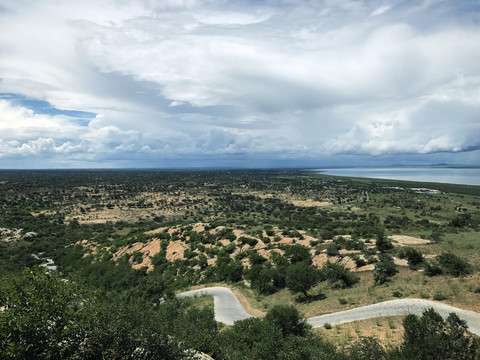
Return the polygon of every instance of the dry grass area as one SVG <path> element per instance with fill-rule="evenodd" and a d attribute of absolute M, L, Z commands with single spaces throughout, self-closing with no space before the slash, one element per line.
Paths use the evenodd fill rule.
<path fill-rule="evenodd" d="M 327 201 L 317 201 L 310 199 L 306 199 L 308 200 L 291 200 L 291 203 L 296 206 L 309 207 L 320 207 L 333 205 L 331 202 Z"/>
<path fill-rule="evenodd" d="M 209 198 L 205 196 L 195 195 L 179 192 L 174 195 L 161 193 L 143 192 L 143 193 L 122 201 L 115 202 L 114 206 L 106 206 L 109 204 L 104 203 L 99 207 L 92 207 L 88 204 L 77 203 L 74 207 L 64 208 L 67 223 L 76 218 L 80 224 L 87 224 L 113 222 L 122 221 L 130 221 L 134 222 L 143 219 L 152 217 L 152 214 L 168 216 L 175 215 L 183 215 L 189 208 L 189 203 L 200 199 L 208 202 Z M 105 195 L 100 193 L 99 196 Z M 141 204 L 149 204 L 146 206 Z"/>
<path fill-rule="evenodd" d="M 307 198 L 301 198 L 297 195 L 290 194 L 287 192 L 270 193 L 266 192 L 245 190 L 247 191 L 241 192 L 235 191 L 231 193 L 236 195 L 251 196 L 255 196 L 262 199 L 272 199 L 270 198 L 278 199 L 282 201 L 290 203 L 296 206 L 303 207 L 321 207 L 330 206 L 334 205 L 331 198 L 327 195 L 325 199 L 319 200 L 315 199 L 306 197 Z"/>
<path fill-rule="evenodd" d="M 313 329 L 314 332 L 336 346 L 340 349 L 345 349 L 352 345 L 362 337 L 373 337 L 379 340 L 382 345 L 387 348 L 393 346 L 399 345 L 403 339 L 403 327 L 402 323 L 404 316 L 393 316 L 391 317 L 382 317 L 337 325 L 332 325 L 330 329 L 323 327 Z"/>

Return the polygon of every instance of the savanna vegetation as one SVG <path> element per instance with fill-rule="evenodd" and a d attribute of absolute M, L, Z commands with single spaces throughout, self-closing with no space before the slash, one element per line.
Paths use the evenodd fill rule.
<path fill-rule="evenodd" d="M 438 359 L 439 352 L 452 359 L 474 359 L 478 354 L 478 341 L 468 331 L 464 323 L 453 315 L 445 320 L 430 310 L 421 317 L 408 316 L 403 320 L 404 334 L 401 343 L 389 346 L 369 337 L 344 346 L 311 330 L 302 318 L 399 297 L 429 298 L 480 312 L 480 187 L 330 177 L 303 171 L 263 170 L 201 171 L 72 170 L 68 171 L 0 171 L 0 178 L 0 337 L 1 358 L 143 358 L 148 359 L 193 358 L 198 351 L 218 359 Z M 202 299 L 174 299 L 174 293 L 190 287 L 224 283 L 243 294 L 251 309 L 266 317 L 240 321 L 229 327 L 214 322 L 212 304 Z M 417 335 L 423 331 L 422 346 Z"/>

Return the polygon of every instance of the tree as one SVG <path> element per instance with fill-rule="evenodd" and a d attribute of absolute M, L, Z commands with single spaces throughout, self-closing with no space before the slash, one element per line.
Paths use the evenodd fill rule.
<path fill-rule="evenodd" d="M 275 270 L 270 267 L 263 267 L 260 271 L 256 280 L 251 285 L 256 289 L 262 294 L 266 295 L 275 293 L 277 290 L 274 281 Z"/>
<path fill-rule="evenodd" d="M 218 281 L 222 281 L 227 280 L 233 282 L 237 282 L 242 279 L 243 271 L 243 266 L 241 261 L 232 261 L 227 253 L 220 253 L 217 258 L 215 267 L 215 271 Z"/>
<path fill-rule="evenodd" d="M 374 276 L 374 281 L 376 285 L 380 285 L 388 281 L 390 277 L 394 276 L 398 271 L 392 257 L 387 254 L 383 253 L 379 255 L 379 262 L 375 263 Z"/>
<path fill-rule="evenodd" d="M 271 323 L 259 318 L 250 318 L 240 321 L 236 321 L 232 327 L 221 332 L 218 337 L 218 346 L 217 350 L 219 353 L 217 357 L 222 359 L 231 360 L 243 359 L 250 360 L 258 359 L 271 360 L 277 359 L 276 355 L 283 338 L 281 331 Z"/>
<path fill-rule="evenodd" d="M 3 277 L 0 281 L 0 307 L 4 308 L 0 313 L 0 359 L 123 359 L 127 358 L 144 359 L 182 359 L 186 357 L 185 348 L 161 330 L 158 313 L 141 301 L 131 302 L 121 301 L 117 298 L 98 297 L 75 284 L 64 280 L 56 276 L 48 276 L 39 270 L 31 271 L 26 269 L 21 277 Z"/>
<path fill-rule="evenodd" d="M 268 311 L 264 319 L 280 329 L 284 337 L 291 335 L 302 336 L 306 336 L 308 332 L 311 327 L 306 321 L 306 319 L 302 318 L 296 308 L 290 305 L 275 305 Z"/>
<path fill-rule="evenodd" d="M 354 360 L 387 360 L 387 354 L 384 348 L 382 347 L 377 339 L 372 337 L 363 337 L 353 344 L 348 350 L 349 359 Z"/>
<path fill-rule="evenodd" d="M 289 336 L 285 338 L 278 350 L 278 360 L 317 360 L 321 359 L 336 360 L 345 360 L 346 358 L 340 353 L 336 351 L 335 346 L 316 336 L 309 335 L 305 337 L 295 336 Z"/>
<path fill-rule="evenodd" d="M 311 264 L 311 258 L 310 249 L 302 245 L 296 244 L 294 245 L 285 245 L 281 248 L 285 251 L 284 256 L 289 259 L 290 263 L 294 263 L 305 262 L 309 264 Z"/>
<path fill-rule="evenodd" d="M 317 283 L 319 279 L 318 274 L 318 270 L 314 267 L 305 262 L 297 262 L 299 263 L 294 263 L 288 266 L 287 270 L 286 281 L 286 286 L 290 291 L 294 293 L 299 292 L 303 293 L 308 298 L 308 291 Z"/>
<path fill-rule="evenodd" d="M 46 358 L 67 358 L 73 355 L 80 344 L 81 338 L 81 330 L 78 323 L 82 308 L 83 296 L 76 285 L 61 282 L 59 278 L 47 276 L 39 270 L 34 272 L 26 269 L 21 277 L 3 277 L 0 282 L 0 307 L 5 308 L 0 313 L 0 350 L 1 358 L 17 358 L 21 359 Z"/>
<path fill-rule="evenodd" d="M 465 260 L 461 258 L 450 252 L 445 252 L 437 257 L 437 260 L 442 269 L 444 273 L 457 277 L 467 275 L 471 272 L 471 265 Z"/>
<path fill-rule="evenodd" d="M 404 341 L 400 348 L 403 359 L 435 360 L 439 359 L 466 360 L 472 360 L 476 359 L 480 349 L 480 341 L 473 336 L 467 333 L 468 328 L 465 322 L 458 317 L 455 313 L 451 313 L 445 320 L 436 312 L 431 308 L 424 311 L 421 317 L 410 314 L 403 320 L 404 332 Z"/>
<path fill-rule="evenodd" d="M 331 283 L 335 285 L 333 286 L 344 288 L 351 287 L 359 281 L 359 277 L 346 269 L 342 266 L 338 264 L 327 262 L 320 271 L 320 280 L 324 281 L 328 280 Z"/>
<path fill-rule="evenodd" d="M 376 246 L 377 250 L 381 252 L 385 252 L 392 249 L 393 247 L 393 245 L 391 241 L 386 237 L 382 234 L 378 234 L 376 241 Z"/>
<path fill-rule="evenodd" d="M 405 256 L 407 259 L 408 265 L 412 268 L 413 268 L 422 263 L 423 263 L 424 259 L 422 253 L 414 248 L 409 247 L 405 249 Z"/>

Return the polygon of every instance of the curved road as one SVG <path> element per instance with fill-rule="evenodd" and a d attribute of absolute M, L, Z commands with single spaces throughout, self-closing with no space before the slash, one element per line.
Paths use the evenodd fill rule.
<path fill-rule="evenodd" d="M 182 297 L 206 295 L 211 295 L 214 299 L 214 304 L 215 320 L 228 325 L 233 325 L 234 321 L 241 320 L 252 317 L 251 315 L 247 313 L 237 298 L 229 288 L 225 287 L 210 287 L 202 289 L 193 290 L 178 294 L 177 297 Z"/>
<path fill-rule="evenodd" d="M 426 308 L 432 308 L 442 316 L 447 317 L 450 313 L 454 312 L 462 319 L 466 321 L 470 331 L 480 336 L 480 314 L 475 312 L 464 310 L 441 303 L 422 299 L 397 299 L 334 313 L 312 317 L 306 320 L 314 327 L 322 327 L 325 323 L 334 324 L 338 324 L 384 316 L 388 316 L 414 314 L 421 315 Z M 214 299 L 214 303 L 215 319 L 228 325 L 233 325 L 234 321 L 241 320 L 252 317 L 252 315 L 248 314 L 230 289 L 225 287 L 210 287 L 186 292 L 176 295 L 180 297 L 207 295 L 211 295 Z"/>

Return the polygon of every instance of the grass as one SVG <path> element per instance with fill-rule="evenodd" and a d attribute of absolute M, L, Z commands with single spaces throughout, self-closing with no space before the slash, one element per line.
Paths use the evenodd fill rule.
<path fill-rule="evenodd" d="M 366 337 L 371 336 L 376 338 L 386 347 L 398 345 L 403 341 L 403 327 L 402 323 L 404 316 L 393 316 L 391 317 L 383 317 L 359 321 L 331 326 L 334 331 L 324 327 L 313 329 L 314 332 L 334 344 L 338 349 L 343 349 L 351 345 L 357 341 L 362 337 Z"/>

